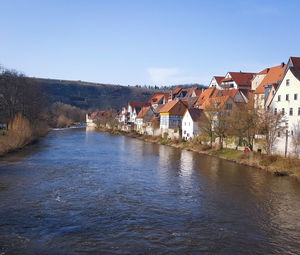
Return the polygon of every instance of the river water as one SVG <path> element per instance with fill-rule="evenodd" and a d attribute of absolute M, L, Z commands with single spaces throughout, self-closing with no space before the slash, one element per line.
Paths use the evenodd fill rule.
<path fill-rule="evenodd" d="M 89 132 L 84 129 L 55 130 L 37 144 L 30 146 L 22 152 L 14 153 L 0 159 L 0 254 L 190 254 L 300 254 L 300 184 L 286 177 L 276 177 L 257 169 L 239 165 L 220 159 L 166 146 L 146 143 L 136 139 L 119 136 L 111 136 L 105 133 Z"/>

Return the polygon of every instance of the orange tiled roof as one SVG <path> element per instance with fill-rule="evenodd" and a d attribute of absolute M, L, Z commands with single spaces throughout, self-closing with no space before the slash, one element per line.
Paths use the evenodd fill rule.
<path fill-rule="evenodd" d="M 182 89 L 183 88 L 177 87 L 176 87 L 173 92 L 173 95 L 175 95 L 179 93 Z"/>
<path fill-rule="evenodd" d="M 270 69 L 271 68 L 266 68 L 264 69 L 257 74 L 267 74 Z"/>
<path fill-rule="evenodd" d="M 166 113 L 170 112 L 170 110 L 178 103 L 182 103 L 186 108 L 187 106 L 183 101 L 179 100 L 173 100 L 171 101 L 164 105 L 165 106 L 161 108 L 160 113 Z"/>
<path fill-rule="evenodd" d="M 234 98 L 238 92 L 240 90 L 236 89 L 232 89 L 220 90 L 216 89 L 212 95 L 211 97 L 229 96 L 233 99 L 234 99 Z"/>
<path fill-rule="evenodd" d="M 195 102 L 195 106 L 199 106 L 201 105 L 211 96 L 215 89 L 215 87 L 211 87 L 206 89 L 205 89 L 199 97 L 196 103 Z"/>
<path fill-rule="evenodd" d="M 155 93 L 148 101 L 148 103 L 157 103 L 161 101 L 164 96 L 166 101 L 167 100 L 170 98 L 170 94 L 168 93 Z"/>
<path fill-rule="evenodd" d="M 283 67 L 280 65 L 278 65 L 270 68 L 267 74 L 260 84 L 256 89 L 254 93 L 257 94 L 264 94 L 265 88 L 266 87 L 269 85 L 271 85 L 276 84 L 280 82 L 283 76 L 287 65 L 284 65 Z"/>
<path fill-rule="evenodd" d="M 143 107 L 138 114 L 136 118 L 144 118 L 145 116 L 148 112 L 150 110 L 150 106 L 145 106 L 147 107 Z"/>
<path fill-rule="evenodd" d="M 207 100 L 205 102 L 200 108 L 201 109 L 206 110 L 211 107 L 218 108 L 216 109 L 221 109 L 228 100 L 231 97 L 229 96 L 222 96 L 220 97 L 210 98 Z M 215 107 L 215 104 L 217 104 L 217 107 Z"/>

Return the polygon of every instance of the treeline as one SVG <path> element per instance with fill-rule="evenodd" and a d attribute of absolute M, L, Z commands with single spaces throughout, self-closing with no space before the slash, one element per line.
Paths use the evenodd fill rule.
<path fill-rule="evenodd" d="M 85 120 L 85 112 L 76 107 L 59 103 L 49 104 L 50 100 L 40 89 L 40 87 L 36 79 L 32 79 L 16 71 L 0 68 L 0 126 L 2 130 L 0 140 L 0 154 L 19 148 L 35 140 L 39 137 L 47 133 L 50 127 L 64 127 L 72 125 L 75 122 L 81 122 Z M 4 133 L 3 129 L 7 130 Z"/>
<path fill-rule="evenodd" d="M 229 144 L 234 144 L 237 146 L 247 146 L 252 151 L 253 151 L 255 143 L 259 144 L 266 154 L 271 154 L 274 146 L 278 137 L 285 137 L 287 132 L 286 123 L 286 119 L 282 112 L 274 113 L 271 109 L 259 110 L 254 108 L 249 104 L 247 105 L 240 105 L 229 110 L 225 108 L 220 108 L 216 105 L 211 105 L 205 110 L 205 114 L 203 114 L 198 124 L 201 134 L 199 137 L 200 142 L 206 143 L 210 145 L 210 147 L 217 144 L 220 150 L 223 148 L 224 143 Z M 292 143 L 294 147 L 294 153 L 299 156 L 300 152 L 300 132 L 300 128 L 294 127 L 295 132 L 292 136 Z"/>

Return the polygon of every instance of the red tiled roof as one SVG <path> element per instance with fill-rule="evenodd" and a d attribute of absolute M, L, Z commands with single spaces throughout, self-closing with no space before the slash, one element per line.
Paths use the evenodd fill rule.
<path fill-rule="evenodd" d="M 150 106 L 150 104 L 145 102 L 129 102 L 129 105 L 133 108 L 140 108 L 144 106 Z"/>
<path fill-rule="evenodd" d="M 214 76 L 215 79 L 218 85 L 221 85 L 221 81 L 226 77 L 220 76 Z"/>
<path fill-rule="evenodd" d="M 290 58 L 292 62 L 294 67 L 300 67 L 300 57 L 292 57 Z"/>
<path fill-rule="evenodd" d="M 269 85 L 271 85 L 276 84 L 280 82 L 285 72 L 286 66 L 288 65 L 284 65 L 282 68 L 282 65 L 278 65 L 270 68 L 267 74 L 260 84 L 256 89 L 254 93 L 257 94 L 264 94 L 265 88 L 266 87 Z"/>
<path fill-rule="evenodd" d="M 238 72 L 229 72 L 229 73 L 232 78 L 236 83 L 237 85 L 242 86 L 251 86 L 251 81 L 255 73 Z"/>

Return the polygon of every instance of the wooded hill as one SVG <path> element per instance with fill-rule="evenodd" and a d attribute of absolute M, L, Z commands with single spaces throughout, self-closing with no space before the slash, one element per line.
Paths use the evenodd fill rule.
<path fill-rule="evenodd" d="M 146 102 L 154 93 L 163 92 L 171 92 L 172 87 L 162 89 L 146 88 L 131 86 L 126 86 L 106 84 L 93 83 L 81 81 L 74 81 L 50 79 L 34 78 L 29 79 L 35 79 L 41 87 L 41 90 L 49 97 L 50 103 L 59 102 L 72 105 L 84 109 L 107 109 L 111 108 L 115 109 L 119 109 L 131 101 L 141 101 Z M 193 86 L 206 88 L 202 85 L 194 84 Z M 182 85 L 187 87 L 192 85 Z"/>
<path fill-rule="evenodd" d="M 53 79 L 31 78 L 29 79 L 35 79 L 41 88 L 42 92 L 48 96 L 50 103 L 59 102 L 79 107 L 83 109 L 107 109 L 111 108 L 115 109 L 119 109 L 130 101 L 148 101 L 152 94 L 163 90 L 153 89 L 142 88 L 131 86 L 127 86 L 103 84 L 94 83 L 79 81 L 57 80 Z M 164 90 L 162 91 L 167 92 L 169 91 Z"/>

